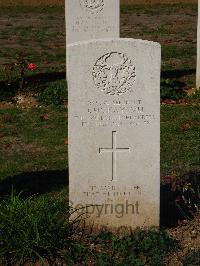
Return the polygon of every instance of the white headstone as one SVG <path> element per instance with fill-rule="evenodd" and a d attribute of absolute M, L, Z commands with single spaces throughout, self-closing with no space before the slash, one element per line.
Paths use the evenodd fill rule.
<path fill-rule="evenodd" d="M 120 13 L 119 8 L 120 10 L 119 0 L 65 0 L 66 20 L 66 34 L 67 44 L 80 41 L 93 39 L 108 38 L 119 38 L 119 23 Z"/>
<path fill-rule="evenodd" d="M 198 17 L 197 32 L 197 62 L 196 77 L 196 88 L 199 89 L 200 89 L 200 0 L 198 0 Z"/>
<path fill-rule="evenodd" d="M 98 229 L 105 227 L 114 231 L 122 227 L 159 226 L 160 182 L 160 74 L 161 52 L 160 45 L 153 42 L 129 39 L 103 39 L 68 45 L 68 78 L 69 100 L 69 150 L 70 202 L 77 211 L 76 215 L 80 214 L 80 211 L 87 211 L 88 217 L 86 224 Z"/>

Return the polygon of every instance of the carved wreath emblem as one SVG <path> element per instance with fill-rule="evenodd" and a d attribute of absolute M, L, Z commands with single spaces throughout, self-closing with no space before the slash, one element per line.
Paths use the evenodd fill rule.
<path fill-rule="evenodd" d="M 89 11 L 94 12 L 98 12 L 102 10 L 104 6 L 105 5 L 104 0 L 81 0 L 81 5 Z"/>
<path fill-rule="evenodd" d="M 132 63 L 131 61 L 125 54 L 117 52 L 111 52 L 104 55 L 98 59 L 93 68 L 93 72 L 92 73 L 94 82 L 96 86 L 106 94 L 111 95 L 120 95 L 125 93 L 131 90 L 134 83 L 136 79 L 136 72 L 135 67 Z"/>

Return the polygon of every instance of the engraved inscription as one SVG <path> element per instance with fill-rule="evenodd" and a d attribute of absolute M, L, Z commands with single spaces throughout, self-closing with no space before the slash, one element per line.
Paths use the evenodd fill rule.
<path fill-rule="evenodd" d="M 149 113 L 145 108 L 146 104 L 140 99 L 136 100 L 101 100 L 95 101 L 97 100 L 92 100 L 88 101 L 87 105 L 88 107 L 86 119 L 90 125 L 98 126 L 102 127 L 109 126 L 129 126 L 133 127 L 143 125 L 148 125 L 152 124 L 155 120 L 155 116 L 153 113 Z"/>
<path fill-rule="evenodd" d="M 88 15 L 87 17 L 83 16 L 78 16 L 75 18 L 74 19 L 72 27 L 72 32 L 77 33 L 82 32 L 87 33 L 102 32 L 108 33 L 108 32 L 112 33 L 115 29 L 114 25 L 110 23 L 110 22 L 106 16 L 102 16 L 100 17 L 96 16 L 94 19 L 94 16 L 89 14 Z"/>
<path fill-rule="evenodd" d="M 115 96 L 123 94 L 133 89 L 133 85 L 136 79 L 136 71 L 135 67 L 132 62 L 125 54 L 117 52 L 110 52 L 100 57 L 95 64 L 93 68 L 93 72 L 92 73 L 94 82 L 97 88 L 104 92 L 106 94 Z"/>
<path fill-rule="evenodd" d="M 99 12 L 104 8 L 105 2 L 104 4 L 104 0 L 80 0 L 81 6 L 85 8 L 87 10 L 93 13 L 93 12 L 97 13 L 95 12 Z"/>
<path fill-rule="evenodd" d="M 122 197 L 124 199 L 129 199 L 131 196 L 138 197 L 142 195 L 141 187 L 137 185 L 133 186 L 125 186 L 121 185 L 119 188 L 119 186 L 107 185 L 102 185 L 100 186 L 89 186 L 88 190 L 83 192 L 83 194 L 87 197 L 93 197 L 98 195 L 105 196 L 107 200 L 111 200 L 111 201 L 120 197 Z"/>
<path fill-rule="evenodd" d="M 145 107 L 146 104 L 140 99 L 136 100 L 137 99 L 133 100 L 97 100 L 89 100 L 87 103 L 87 110 L 80 116 L 76 115 L 75 118 L 78 118 L 82 127 L 92 126 L 99 127 L 113 126 L 117 127 L 124 126 L 136 127 L 143 126 L 149 126 L 155 122 L 156 118 L 155 114 L 148 112 Z"/>
<path fill-rule="evenodd" d="M 111 181 L 116 181 L 117 179 L 117 153 L 120 152 L 125 152 L 130 151 L 130 148 L 118 148 L 117 145 L 117 133 L 116 131 L 112 131 L 112 147 L 110 148 L 99 148 L 99 153 L 101 153 L 108 152 L 112 154 L 112 177 Z"/>

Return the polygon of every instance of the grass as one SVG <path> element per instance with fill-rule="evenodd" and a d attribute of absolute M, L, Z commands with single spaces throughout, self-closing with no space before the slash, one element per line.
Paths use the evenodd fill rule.
<path fill-rule="evenodd" d="M 64 143 L 67 138 L 67 110 L 64 106 L 58 107 L 47 107 L 43 106 L 37 109 L 21 110 L 16 108 L 0 109 L 0 180 L 5 179 L 10 176 L 39 171 L 61 171 L 67 168 L 67 147 Z M 37 66 L 36 72 L 29 74 L 29 79 L 32 75 L 34 80 L 38 80 L 35 85 L 30 79 L 27 90 L 35 91 L 44 90 L 41 96 L 49 102 L 50 92 L 52 87 L 51 83 L 58 79 L 57 74 L 65 72 L 65 45 L 64 22 L 64 7 L 43 7 L 13 6 L 12 8 L 2 7 L 0 11 L 3 23 L 0 25 L 0 29 L 3 34 L 0 52 L 0 61 L 1 65 L 6 62 L 13 63 L 14 53 L 23 51 L 25 59 L 30 62 L 35 62 Z M 194 72 L 195 66 L 195 51 L 194 36 L 196 36 L 196 20 L 197 6 L 193 4 L 177 5 L 164 5 L 152 6 L 134 5 L 121 7 L 121 25 L 122 37 L 137 37 L 162 42 L 162 74 L 166 78 L 171 75 L 186 86 L 194 86 L 195 80 Z M 162 107 L 161 134 L 161 174 L 165 175 L 174 171 L 179 175 L 197 167 L 198 163 L 198 133 L 199 127 L 198 106 L 185 106 Z M 6 97 L 5 92 L 9 94 L 7 98 L 15 96 L 7 86 L 1 89 L 1 100 Z M 0 67 L 0 80 L 6 80 L 5 70 Z M 4 40 L 10 36 L 12 37 L 10 41 L 11 46 Z M 190 124 L 187 130 L 183 129 L 185 124 Z M 47 120 L 40 118 L 45 115 L 49 116 Z M 167 21 L 161 18 L 167 15 L 169 19 Z M 193 98 L 192 102 L 200 102 Z M 49 91 L 44 88 L 50 87 Z"/>
<path fill-rule="evenodd" d="M 45 196 L 38 198 L 29 198 L 23 199 L 21 195 L 16 195 L 12 192 L 11 196 L 0 202 L 0 265 L 25 265 L 25 263 L 34 263 L 39 262 L 43 265 L 63 265 L 63 263 L 70 265 L 88 265 L 89 261 L 93 265 L 114 265 L 119 266 L 131 264 L 136 265 L 162 265 L 165 257 L 178 248 L 178 242 L 169 237 L 166 232 L 153 229 L 149 230 L 138 230 L 121 238 L 109 232 L 102 232 L 96 235 L 94 234 L 88 235 L 77 234 L 76 226 L 78 221 L 69 221 L 70 213 L 68 206 L 67 201 L 60 196 L 50 198 Z"/>
<path fill-rule="evenodd" d="M 200 263 L 200 249 L 196 251 L 193 250 L 192 252 L 192 250 L 190 251 L 183 257 L 182 262 L 183 266 L 198 266 Z"/>
<path fill-rule="evenodd" d="M 190 10 L 186 12 L 188 13 L 193 12 L 197 12 L 197 5 L 195 4 L 186 3 L 184 4 L 178 3 L 180 4 L 169 4 L 163 3 L 165 4 L 147 5 L 138 4 L 128 5 L 123 5 L 121 6 L 121 10 L 122 14 L 135 13 L 142 13 L 146 14 L 150 16 L 163 15 L 163 14 L 168 15 L 174 13 L 180 12 L 184 12 L 185 9 L 189 9 Z"/>
<path fill-rule="evenodd" d="M 44 107 L 34 109 L 22 110 L 17 108 L 7 109 L 0 109 L 0 144 L 1 148 L 0 153 L 0 180 L 4 178 L 25 172 L 39 171 L 44 170 L 62 170 L 67 168 L 67 145 L 64 144 L 67 137 L 67 109 L 63 106 L 50 106 Z M 180 175 L 196 168 L 199 164 L 199 129 L 200 125 L 199 112 L 199 106 L 182 105 L 176 106 L 162 106 L 161 111 L 161 175 L 165 175 L 175 171 Z M 45 121 L 43 116 L 47 116 Z"/>
<path fill-rule="evenodd" d="M 193 70 L 193 72 L 190 76 L 182 74 L 176 77 L 180 81 L 184 81 L 186 87 L 195 87 L 196 50 L 196 43 L 197 21 L 196 23 L 197 15 L 197 4 L 161 4 L 159 5 L 125 5 L 121 6 L 121 36 L 124 37 L 136 38 L 159 42 L 162 47 L 162 72 L 172 71 L 177 72 L 181 69 L 183 70 Z"/>
<path fill-rule="evenodd" d="M 170 238 L 165 232 L 153 230 L 147 231 L 137 231 L 122 238 L 108 232 L 90 236 L 75 233 L 72 224 L 68 223 L 69 211 L 67 205 L 68 186 L 67 121 L 67 106 L 63 104 L 63 88 L 65 73 L 65 45 L 64 22 L 64 7 L 40 7 L 15 6 L 11 7 L 1 7 L 0 12 L 2 20 L 0 27 L 1 34 L 0 63 L 0 81 L 6 81 L 7 77 L 3 67 L 7 64 L 14 64 L 14 55 L 22 50 L 27 61 L 38 64 L 36 72 L 28 74 L 27 87 L 28 92 L 40 92 L 41 107 L 21 109 L 13 106 L 9 108 L 0 108 L 0 196 L 4 197 L 10 193 L 13 187 L 18 192 L 23 191 L 23 197 L 13 193 L 8 199 L 0 202 L 0 264 L 5 265 L 27 262 L 34 262 L 65 263 L 69 265 L 86 265 L 90 263 L 97 265 L 163 265 L 164 258 L 177 248 L 177 243 Z M 194 86 L 195 82 L 194 74 L 196 54 L 196 23 L 197 5 L 190 4 L 180 5 L 166 5 L 148 6 L 134 5 L 121 7 L 121 37 L 141 38 L 160 42 L 162 46 L 162 74 L 166 78 L 172 78 L 186 86 Z M 161 176 L 170 175 L 180 177 L 190 172 L 200 172 L 199 152 L 200 148 L 199 137 L 200 120 L 199 115 L 199 93 L 194 96 L 185 98 L 188 104 L 161 106 Z M 1 95 L 1 100 L 12 100 L 16 91 L 9 87 L 0 87 Z M 183 260 L 194 263 L 196 254 L 190 253 Z M 43 105 L 53 103 L 57 105 Z M 38 196 L 29 198 L 33 194 Z"/>
<path fill-rule="evenodd" d="M 65 71 L 65 38 L 64 7 L 46 6 L 35 7 L 25 6 L 13 6 L 12 8 L 8 7 L 1 7 L 0 13 L 2 20 L 0 27 L 1 35 L 0 64 L 2 66 L 8 63 L 14 63 L 13 59 L 16 52 L 23 52 L 25 58 L 31 62 L 35 62 L 40 67 L 40 71 L 46 73 L 53 70 L 52 65 L 59 71 Z M 121 37 L 140 38 L 160 42 L 162 46 L 162 67 L 164 71 L 172 69 L 195 69 L 196 61 L 196 46 L 195 42 L 196 38 L 196 27 L 197 5 L 193 4 L 176 4 L 170 5 L 163 4 L 155 6 L 139 5 L 121 5 Z M 194 72 L 190 78 L 189 84 L 194 87 L 195 81 Z M 0 80 L 5 79 L 1 69 L 0 70 Z M 188 61 L 184 64 L 181 64 L 184 60 Z M 186 77 L 186 84 L 188 79 Z"/>
<path fill-rule="evenodd" d="M 166 60 L 173 58 L 178 59 L 184 60 L 185 59 L 190 58 L 190 59 L 196 56 L 196 51 L 195 47 L 191 47 L 191 45 L 184 45 L 184 44 L 179 46 L 173 45 L 163 45 L 162 49 L 163 59 Z"/>
<path fill-rule="evenodd" d="M 67 109 L 64 107 L 53 107 L 43 107 L 35 109 L 25 110 L 21 110 L 16 108 L 6 109 L 0 109 L 0 144 L 1 148 L 0 153 L 0 180 L 8 176 L 24 172 L 31 172 L 33 171 L 67 169 L 67 146 L 63 143 L 67 138 Z"/>
<path fill-rule="evenodd" d="M 49 32 L 49 31 L 48 27 L 40 29 L 36 29 L 35 26 L 31 25 L 27 26 L 19 26 L 15 27 L 13 26 L 8 29 L 6 29 L 2 32 L 2 36 L 5 38 L 9 38 L 9 36 L 14 36 L 18 38 L 19 44 L 24 45 L 22 44 L 26 41 L 32 41 L 43 42 L 48 40 L 49 41 L 56 38 L 56 34 L 54 31 L 53 33 Z"/>
<path fill-rule="evenodd" d="M 69 210 L 66 202 L 62 199 L 45 197 L 37 199 L 31 198 L 23 199 L 19 196 L 15 196 L 13 193 L 9 199 L 0 202 L 0 261 L 1 265 L 17 265 L 15 264 L 23 265 L 26 261 L 30 261 L 34 262 L 38 260 L 50 262 L 54 258 L 61 256 L 61 251 L 65 248 L 69 249 L 72 245 L 73 241 L 70 239 L 73 234 L 73 228 L 74 224 L 68 221 L 69 215 Z"/>
<path fill-rule="evenodd" d="M 199 165 L 200 165 L 199 156 L 200 145 L 199 138 L 200 119 L 199 116 L 199 106 L 184 105 L 182 106 L 163 106 L 161 114 L 161 174 L 164 175 L 175 173 L 179 176 L 186 173 L 190 171 L 194 171 L 200 170 Z"/>
<path fill-rule="evenodd" d="M 51 17 L 57 15 L 63 10 L 64 10 L 64 4 L 63 6 L 51 5 L 32 6 L 27 5 L 13 5 L 12 7 L 10 6 L 1 6 L 0 15 L 5 15 L 5 14 L 10 17 L 16 17 L 14 16 L 21 17 L 22 13 L 26 15 L 28 15 L 36 13 L 43 13 Z"/>
<path fill-rule="evenodd" d="M 4 66 L 7 64 L 15 64 L 15 53 L 23 53 L 23 57 L 27 59 L 30 62 L 36 62 L 39 67 L 40 65 L 40 72 L 48 72 L 50 64 L 55 67 L 59 68 L 59 71 L 65 71 L 65 28 L 64 7 L 32 7 L 24 6 L 22 7 L 16 6 L 11 7 L 13 8 L 3 7 L 0 12 L 2 18 L 2 22 L 0 27 L 1 33 L 0 65 Z M 6 79 L 2 74 L 2 70 L 0 66 L 0 80 Z"/>

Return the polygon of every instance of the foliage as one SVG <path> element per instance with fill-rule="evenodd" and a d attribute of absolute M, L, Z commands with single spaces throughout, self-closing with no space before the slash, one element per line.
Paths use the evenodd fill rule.
<path fill-rule="evenodd" d="M 99 233 L 93 237 L 93 241 L 97 244 L 107 243 L 108 244 L 116 240 L 117 238 L 112 232 L 104 231 L 103 231 Z"/>
<path fill-rule="evenodd" d="M 5 265 L 9 264 L 14 265 L 18 262 L 22 265 L 26 260 L 31 261 L 44 260 L 51 261 L 53 257 L 58 257 L 60 252 L 64 247 L 69 248 L 71 244 L 70 238 L 73 234 L 75 225 L 69 222 L 69 212 L 67 204 L 64 200 L 57 198 L 52 199 L 48 197 L 22 199 L 21 195 L 15 195 L 12 193 L 11 197 L 0 202 L 0 258 L 0 264 Z"/>
<path fill-rule="evenodd" d="M 17 86 L 17 90 L 23 90 L 25 85 L 25 79 L 27 71 L 34 71 L 36 67 L 36 65 L 32 63 L 28 63 L 28 61 L 25 57 L 23 53 L 16 53 L 14 60 L 12 63 L 6 64 L 2 72 L 3 76 L 4 76 L 5 86 L 7 85 L 8 87 L 13 85 Z"/>
<path fill-rule="evenodd" d="M 150 230 L 137 230 L 133 232 L 129 235 L 127 235 L 121 238 L 114 235 L 112 233 L 106 232 L 101 233 L 94 238 L 95 243 L 99 243 L 104 244 L 107 249 L 114 253 L 116 260 L 114 265 L 122 266 L 123 265 L 135 265 L 139 266 L 146 265 L 162 265 L 164 257 L 170 253 L 170 252 L 178 247 L 178 243 L 174 240 L 169 237 L 165 231 L 159 231 L 155 229 Z"/>
<path fill-rule="evenodd" d="M 40 93 L 39 97 L 39 101 L 40 101 L 46 105 L 52 105 L 50 104 L 56 105 L 60 105 L 64 103 L 67 99 L 67 86 L 66 81 L 59 81 L 51 84 Z"/>
<path fill-rule="evenodd" d="M 183 266 L 199 266 L 200 264 L 200 250 L 196 250 L 198 251 L 191 251 L 186 254 L 182 260 Z"/>
<path fill-rule="evenodd" d="M 123 254 L 125 254 L 125 260 L 129 260 L 129 257 L 132 256 L 136 259 L 140 259 L 141 263 L 137 265 L 142 265 L 142 263 L 150 265 L 162 265 L 164 257 L 170 253 L 174 249 L 178 247 L 177 242 L 170 238 L 165 231 L 158 231 L 153 229 L 148 231 L 143 230 L 139 230 L 130 235 L 124 237 L 118 241 L 114 242 L 114 248 L 119 251 Z"/>
<path fill-rule="evenodd" d="M 105 252 L 100 251 L 102 252 L 98 252 L 94 253 L 93 258 L 94 256 L 95 265 L 101 266 L 105 266 L 116 265 L 116 261 L 114 257 L 112 256 L 113 255 Z"/>
<path fill-rule="evenodd" d="M 76 231 L 76 224 L 69 222 L 70 213 L 65 200 L 58 196 L 54 197 L 45 196 L 37 198 L 31 197 L 24 200 L 21 195 L 15 195 L 12 193 L 10 198 L 0 201 L 0 264 L 5 265 L 16 265 L 40 261 L 43 263 L 67 263 L 67 265 L 87 265 L 88 261 L 92 261 L 97 265 L 114 265 L 118 266 L 129 265 L 143 266 L 141 265 L 161 265 L 165 256 L 178 247 L 177 242 L 171 239 L 165 232 L 154 229 L 148 231 L 142 230 L 137 230 L 126 236 L 120 237 L 109 232 L 103 232 L 88 238 L 85 234 L 80 238 Z"/>
<path fill-rule="evenodd" d="M 171 99 L 175 100 L 182 99 L 186 94 L 182 89 L 183 84 L 177 81 L 169 79 L 161 79 L 161 98 L 162 100 L 167 99 Z"/>
<path fill-rule="evenodd" d="M 161 188 L 161 210 L 166 212 L 163 218 L 167 223 L 167 215 L 168 217 L 170 212 L 173 221 L 168 221 L 170 225 L 176 225 L 178 220 L 188 219 L 192 219 L 196 212 L 200 210 L 200 172 L 191 172 L 181 177 L 173 176 L 167 176 L 162 179 Z"/>
<path fill-rule="evenodd" d="M 194 102 L 198 102 L 199 104 L 200 100 L 200 90 L 196 90 L 193 94 L 187 97 L 187 99 L 192 100 Z"/>
<path fill-rule="evenodd" d="M 64 260 L 67 265 L 83 265 L 80 263 L 85 263 L 88 257 L 89 252 L 90 253 L 88 249 L 84 244 L 80 243 L 73 242 L 75 243 L 71 243 L 70 249 L 66 252 L 65 250 L 63 253 L 63 262 Z"/>

